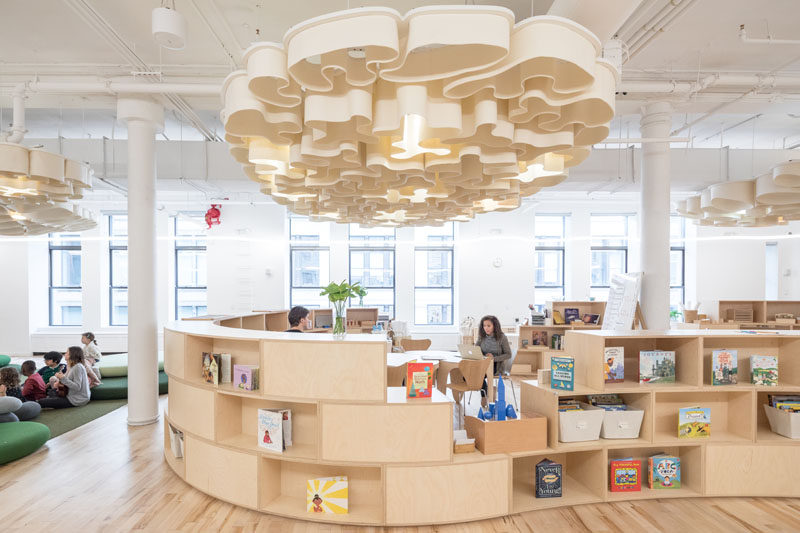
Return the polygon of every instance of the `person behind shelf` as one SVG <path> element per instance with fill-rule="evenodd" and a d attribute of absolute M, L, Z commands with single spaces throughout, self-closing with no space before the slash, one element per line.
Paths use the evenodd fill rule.
<path fill-rule="evenodd" d="M 65 408 L 82 406 L 88 403 L 90 398 L 89 381 L 86 368 L 84 365 L 84 356 L 82 347 L 73 346 L 68 349 L 65 355 L 67 362 L 67 370 L 66 374 L 59 372 L 55 375 L 59 383 L 67 387 L 67 393 L 65 397 L 50 397 L 39 400 L 38 403 L 44 408 Z"/>
<path fill-rule="evenodd" d="M 25 401 L 20 384 L 20 378 L 19 373 L 15 367 L 5 367 L 0 370 L 0 414 L 0 422 L 6 422 L 25 421 L 35 418 L 40 413 L 41 409 L 37 402 Z"/>
<path fill-rule="evenodd" d="M 479 346 L 484 356 L 493 355 L 494 375 L 498 375 L 500 368 L 504 362 L 510 358 L 512 354 L 508 339 L 502 331 L 499 321 L 496 316 L 488 315 L 482 318 L 480 322 L 478 341 L 475 346 Z M 487 382 L 484 380 L 482 391 L 482 401 L 484 403 L 488 388 Z"/>
<path fill-rule="evenodd" d="M 37 372 L 42 378 L 43 382 L 47 385 L 57 372 L 66 372 L 67 368 L 62 362 L 62 354 L 56 351 L 49 351 L 44 356 L 44 362 L 45 366 L 39 369 Z"/>
<path fill-rule="evenodd" d="M 25 401 L 37 401 L 47 396 L 46 391 L 46 385 L 40 374 L 36 372 L 36 363 L 32 360 L 25 360 L 21 366 L 21 373 L 26 376 L 26 380 L 22 387 L 22 396 Z"/>
<path fill-rule="evenodd" d="M 301 306 L 295 306 L 290 311 L 288 315 L 288 320 L 291 328 L 285 331 L 287 332 L 300 333 L 309 328 L 309 310 Z"/>
<path fill-rule="evenodd" d="M 97 342 L 95 336 L 92 332 L 84 332 L 81 337 L 81 343 L 83 344 L 84 358 L 84 363 L 87 367 L 87 370 L 91 371 L 96 378 L 97 385 L 100 381 L 100 373 L 99 368 L 96 367 L 96 363 L 101 359 L 102 355 L 97 346 Z M 90 377 L 90 383 L 92 380 L 90 375 Z"/>

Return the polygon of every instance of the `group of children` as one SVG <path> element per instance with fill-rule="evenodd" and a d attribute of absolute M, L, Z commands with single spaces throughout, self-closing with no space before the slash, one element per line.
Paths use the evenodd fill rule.
<path fill-rule="evenodd" d="M 56 351 L 47 352 L 44 356 L 44 366 L 37 370 L 35 361 L 27 360 L 21 364 L 21 372 L 26 378 L 24 383 L 20 385 L 21 380 L 18 370 L 13 367 L 0 368 L 0 396 L 9 396 L 18 398 L 22 403 L 37 402 L 41 408 L 64 408 L 82 406 L 90 401 L 90 389 L 100 384 L 100 372 L 96 365 L 102 355 L 97 346 L 94 333 L 88 332 L 82 335 L 81 340 L 83 347 L 77 346 L 70 347 L 64 355 Z M 62 357 L 66 360 L 66 364 L 62 363 Z"/>

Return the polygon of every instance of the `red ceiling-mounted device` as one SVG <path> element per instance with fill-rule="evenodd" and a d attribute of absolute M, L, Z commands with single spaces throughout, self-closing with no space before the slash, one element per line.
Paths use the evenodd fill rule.
<path fill-rule="evenodd" d="M 221 204 L 212 204 L 205 214 L 205 220 L 207 224 L 209 229 L 214 225 L 220 225 L 220 220 L 221 212 L 220 210 Z"/>

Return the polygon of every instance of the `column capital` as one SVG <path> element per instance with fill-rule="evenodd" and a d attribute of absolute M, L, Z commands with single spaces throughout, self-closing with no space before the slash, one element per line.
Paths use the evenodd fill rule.
<path fill-rule="evenodd" d="M 671 126 L 672 114 L 672 106 L 669 102 L 661 101 L 647 103 L 641 107 L 641 114 L 640 125 L 644 127 L 653 125 L 658 123 L 665 122 Z"/>
<path fill-rule="evenodd" d="M 164 113 L 163 106 L 148 96 L 140 95 L 127 95 L 118 97 L 117 104 L 117 119 L 125 122 L 136 121 L 141 121 L 148 122 L 154 125 L 157 133 L 162 132 L 164 128 Z"/>

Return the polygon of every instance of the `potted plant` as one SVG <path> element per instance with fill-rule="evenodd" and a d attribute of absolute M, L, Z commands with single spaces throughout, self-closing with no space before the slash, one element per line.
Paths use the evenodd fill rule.
<path fill-rule="evenodd" d="M 363 307 L 363 299 L 368 293 L 366 289 L 361 286 L 356 282 L 353 286 L 353 291 L 359 298 L 359 307 Z"/>
<path fill-rule="evenodd" d="M 339 284 L 332 282 L 324 288 L 320 295 L 327 296 L 335 311 L 335 318 L 333 330 L 334 337 L 341 338 L 345 335 L 344 318 L 345 304 L 348 298 L 357 296 L 355 289 L 360 287 L 358 283 L 351 285 L 344 280 Z"/>

